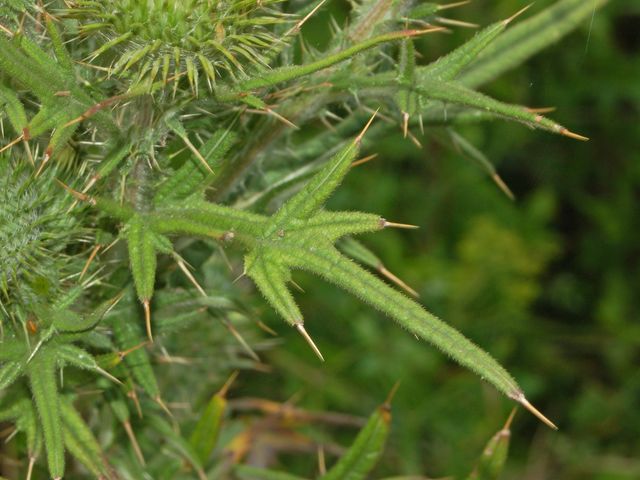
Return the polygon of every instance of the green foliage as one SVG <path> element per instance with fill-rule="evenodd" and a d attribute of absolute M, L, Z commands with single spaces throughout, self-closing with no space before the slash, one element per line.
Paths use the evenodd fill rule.
<path fill-rule="evenodd" d="M 358 160 L 359 150 L 371 151 L 399 116 L 404 136 L 420 144 L 412 129 L 431 134 L 433 125 L 449 126 L 447 141 L 481 163 L 496 182 L 500 179 L 486 157 L 452 128 L 462 124 L 502 118 L 572 138 L 586 139 L 533 110 L 501 101 L 477 90 L 479 85 L 520 63 L 576 26 L 606 1 L 562 0 L 512 29 L 506 29 L 515 16 L 486 27 L 464 44 L 426 65 L 423 48 L 447 23 L 440 12 L 456 6 L 380 0 L 355 4 L 344 27 L 328 21 L 333 30 L 324 49 L 310 47 L 304 29 L 325 6 L 269 1 L 57 1 L 44 5 L 14 0 L 0 9 L 0 124 L 2 135 L 0 229 L 0 420 L 12 422 L 20 443 L 14 454 L 28 456 L 27 477 L 46 465 L 49 477 L 153 478 L 299 478 L 296 474 L 258 468 L 254 450 L 261 434 L 296 430 L 260 400 L 266 419 L 254 425 L 222 420 L 234 410 L 225 387 L 211 397 L 210 387 L 233 370 L 265 370 L 258 354 L 278 349 L 250 328 L 256 320 L 259 303 L 243 276 L 250 278 L 270 306 L 322 356 L 303 325 L 303 314 L 290 289 L 299 270 L 324 279 L 382 312 L 418 338 L 425 340 L 554 427 L 528 400 L 515 380 L 493 357 L 410 298 L 355 262 L 373 269 L 416 297 L 417 293 L 389 271 L 377 254 L 351 237 L 393 227 L 408 228 L 373 214 L 324 208 Z M 497 289 L 512 316 L 537 297 L 532 283 L 555 252 L 542 241 L 527 259 L 530 245 L 493 222 L 479 218 L 459 244 L 461 266 L 441 278 L 455 282 L 460 296 L 453 318 L 468 310 L 484 318 L 491 315 L 477 307 L 479 270 L 487 278 L 509 279 Z M 317 478 L 328 480 L 366 478 L 381 458 L 391 423 L 388 401 L 374 412 L 339 460 Z M 507 447 L 503 430 L 489 444 L 473 478 L 497 478 L 503 466 Z M 493 248 L 514 259 L 507 271 L 485 254 Z M 296 410 L 293 424 L 310 422 L 314 415 Z M 317 132 L 318 124 L 337 120 L 327 132 Z M 236 270 L 240 252 L 245 257 L 241 276 Z"/>

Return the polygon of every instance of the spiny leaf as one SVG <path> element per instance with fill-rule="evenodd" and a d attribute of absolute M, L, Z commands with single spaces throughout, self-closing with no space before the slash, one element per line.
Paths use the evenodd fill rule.
<path fill-rule="evenodd" d="M 146 224 L 142 216 L 136 214 L 128 223 L 125 232 L 129 254 L 129 260 L 134 282 L 139 300 L 144 304 L 147 328 L 147 333 L 150 339 L 152 338 L 150 322 L 149 303 L 154 291 L 157 261 L 156 252 L 156 243 L 153 232 Z"/>
<path fill-rule="evenodd" d="M 24 363 L 16 361 L 9 361 L 0 367 L 0 391 L 3 390 L 12 384 L 21 374 L 24 368 Z"/>
<path fill-rule="evenodd" d="M 67 73 L 72 73 L 73 69 L 73 62 L 64 44 L 61 34 L 54 21 L 50 15 L 45 15 L 45 22 L 46 28 L 58 62 Z"/>
<path fill-rule="evenodd" d="M 292 326 L 302 323 L 302 315 L 289 289 L 285 284 L 291 280 L 289 271 L 281 265 L 280 265 L 276 256 L 268 251 L 264 251 L 260 249 L 255 249 L 245 257 L 245 270 L 247 274 L 256 284 L 260 291 L 276 311 Z"/>
<path fill-rule="evenodd" d="M 406 39 L 402 41 L 400 48 L 400 59 L 398 67 L 400 81 L 406 84 L 413 85 L 415 82 L 415 51 L 413 43 L 411 39 Z M 403 124 L 404 136 L 407 137 L 407 127 L 409 116 L 415 113 L 418 107 L 419 98 L 415 93 L 405 89 L 401 89 L 396 95 L 398 105 L 403 115 Z"/>
<path fill-rule="evenodd" d="M 147 220 L 154 230 L 159 233 L 182 233 L 220 238 L 228 234 L 251 245 L 263 230 L 266 218 L 260 215 L 202 201 L 193 200 L 177 204 L 164 206 L 147 215 Z"/>
<path fill-rule="evenodd" d="M 95 358 L 87 352 L 81 348 L 71 344 L 55 345 L 55 356 L 61 366 L 68 365 L 78 368 L 93 371 L 105 376 L 116 383 L 122 383 L 100 367 L 97 363 Z"/>
<path fill-rule="evenodd" d="M 21 134 L 28 122 L 24 108 L 17 96 L 11 89 L 7 88 L 0 84 L 0 105 L 2 105 L 12 126 L 17 134 Z"/>
<path fill-rule="evenodd" d="M 379 44 L 404 38 L 441 30 L 440 28 L 425 30 L 407 30 L 383 34 L 370 39 L 365 40 L 335 54 L 329 55 L 319 60 L 301 66 L 285 67 L 280 68 L 245 82 L 241 83 L 237 90 L 239 92 L 255 90 L 292 80 L 324 69 L 349 59 L 355 55 L 363 51 L 371 48 Z M 233 98 L 233 94 L 230 96 L 222 94 L 220 99 Z"/>
<path fill-rule="evenodd" d="M 318 249 L 310 252 L 291 246 L 281 252 L 288 265 L 313 272 L 334 284 L 350 292 L 397 321 L 402 326 L 423 339 L 433 344 L 458 362 L 476 373 L 489 382 L 506 395 L 514 398 L 521 394 L 521 390 L 513 378 L 488 354 L 472 343 L 456 330 L 426 311 L 418 304 L 389 286 L 373 275 L 346 258 L 334 249 Z"/>
<path fill-rule="evenodd" d="M 64 449 L 64 440 L 61 417 L 60 401 L 56 383 L 56 373 L 54 352 L 44 345 L 32 359 L 27 368 L 32 394 L 38 413 L 43 432 L 49 470 L 51 476 L 57 479 L 63 477 L 65 468 Z"/>
<path fill-rule="evenodd" d="M 466 66 L 477 58 L 480 53 L 504 31 L 509 23 L 528 8 L 527 6 L 508 19 L 494 23 L 476 34 L 473 38 L 448 54 L 439 58 L 438 60 L 420 69 L 420 80 L 432 78 L 444 81 L 454 79 Z"/>
<path fill-rule="evenodd" d="M 390 271 L 386 267 L 380 258 L 358 241 L 351 237 L 344 237 L 338 241 L 337 248 L 351 258 L 369 267 L 374 269 L 414 297 L 419 297 L 418 293 Z"/>
<path fill-rule="evenodd" d="M 532 128 L 538 128 L 580 140 L 588 140 L 587 138 L 574 133 L 553 121 L 518 105 L 513 105 L 501 102 L 490 97 L 465 87 L 461 84 L 456 82 L 443 82 L 432 80 L 425 80 L 416 91 L 427 98 L 480 109 L 524 124 Z"/>
<path fill-rule="evenodd" d="M 156 378 L 150 361 L 148 352 L 143 348 L 132 350 L 145 341 L 141 329 L 136 320 L 137 316 L 133 308 L 129 308 L 123 311 L 119 310 L 116 316 L 114 313 L 111 323 L 115 339 L 118 346 L 121 350 L 126 351 L 132 349 L 124 360 L 134 379 L 149 396 L 154 399 L 160 397 L 160 392 Z"/>
<path fill-rule="evenodd" d="M 82 418 L 77 412 L 72 403 L 67 398 L 61 398 L 60 403 L 65 445 L 71 454 L 75 457 L 96 476 L 105 475 L 106 471 L 102 458 L 102 451 L 96 439 Z"/>
<path fill-rule="evenodd" d="M 316 212 L 331 194 L 339 185 L 348 171 L 358 152 L 361 139 L 373 120 L 373 116 L 358 137 L 339 152 L 317 173 L 311 179 L 300 192 L 287 201 L 272 218 L 270 224 L 265 231 L 265 236 L 272 235 L 293 219 L 306 219 Z"/>
<path fill-rule="evenodd" d="M 47 80 L 47 75 L 33 59 L 29 58 L 17 48 L 12 41 L 6 39 L 4 35 L 0 35 L 0 69 L 19 82 L 25 85 L 41 99 L 50 98 L 53 92 L 51 88 L 53 84 Z M 52 77 L 55 81 L 56 76 Z"/>

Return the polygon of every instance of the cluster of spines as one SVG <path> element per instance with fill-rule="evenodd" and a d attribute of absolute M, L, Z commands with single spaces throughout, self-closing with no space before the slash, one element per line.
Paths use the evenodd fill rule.
<path fill-rule="evenodd" d="M 266 54 L 278 40 L 272 31 L 275 26 L 287 21 L 287 17 L 270 6 L 276 2 L 235 1 L 215 2 L 192 0 L 185 2 L 126 0 L 105 4 L 89 1 L 79 0 L 70 8 L 59 12 L 62 16 L 80 20 L 79 34 L 83 37 L 102 35 L 97 47 L 87 56 L 88 60 L 107 69 L 108 75 L 126 78 L 131 85 L 145 84 L 150 86 L 158 79 L 165 84 L 170 80 L 175 80 L 185 75 L 194 93 L 198 93 L 199 77 L 203 76 L 211 89 L 225 74 L 231 78 L 244 77 L 247 73 L 267 66 Z"/>

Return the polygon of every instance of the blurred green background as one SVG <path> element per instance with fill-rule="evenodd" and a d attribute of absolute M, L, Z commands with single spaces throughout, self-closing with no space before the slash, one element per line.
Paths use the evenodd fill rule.
<path fill-rule="evenodd" d="M 518 412 L 513 426 L 511 454 L 504 479 L 640 479 L 640 216 L 636 210 L 640 194 L 640 2 L 614 1 L 565 39 L 483 89 L 498 99 L 535 107 L 556 107 L 551 118 L 592 139 L 584 143 L 499 121 L 455 130 L 488 156 L 517 197 L 511 202 L 477 164 L 452 147 L 447 130 L 429 128 L 420 149 L 399 134 L 377 145 L 378 159 L 354 170 L 329 204 L 331 208 L 359 209 L 379 213 L 390 220 L 421 225 L 418 231 L 387 231 L 361 239 L 384 260 L 387 267 L 419 291 L 422 304 L 487 349 L 515 375 L 533 402 L 560 426 L 560 432 L 552 432 L 526 412 Z M 476 378 L 366 306 L 333 287 L 301 273 L 295 279 L 305 292 L 296 295 L 307 318 L 306 325 L 328 360 L 320 365 L 304 342 L 255 297 L 265 322 L 282 334 L 285 343 L 266 354 L 272 373 L 243 372 L 233 395 L 260 396 L 282 402 L 293 396 L 298 406 L 367 416 L 385 397 L 397 379 L 402 383 L 393 403 L 393 429 L 384 459 L 376 471 L 378 477 L 394 474 L 461 477 L 468 474 L 488 438 L 502 425 L 514 405 Z M 485 24 L 510 15 L 526 4 L 517 0 L 477 1 L 446 13 L 448 17 Z M 473 30 L 455 29 L 451 35 L 430 36 L 422 44 L 423 64 L 473 36 Z M 281 460 L 285 469 L 308 475 L 316 471 L 315 453 Z M 331 430 L 325 434 L 348 445 L 356 432 Z M 306 36 L 319 42 L 326 33 L 317 30 L 327 18 L 308 26 Z M 338 20 L 345 7 L 335 2 L 330 9 Z M 534 13 L 553 2 L 539 1 L 531 8 Z"/>

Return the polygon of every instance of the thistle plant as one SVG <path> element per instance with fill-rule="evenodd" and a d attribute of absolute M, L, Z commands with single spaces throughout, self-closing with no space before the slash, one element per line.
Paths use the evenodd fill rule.
<path fill-rule="evenodd" d="M 230 474 L 243 457 L 213 454 L 226 406 L 227 385 L 214 395 L 188 435 L 166 401 L 152 359 L 170 343 L 173 330 L 210 327 L 207 318 L 218 318 L 239 344 L 231 350 L 225 337 L 208 346 L 227 359 L 219 377 L 258 356 L 229 318 L 245 324 L 253 319 L 221 257 L 244 252 L 242 275 L 250 278 L 266 302 L 322 356 L 292 292 L 293 272 L 304 269 L 365 302 L 469 369 L 553 427 L 552 423 L 532 406 L 515 380 L 495 359 L 420 305 L 415 293 L 353 236 L 391 228 L 414 228 L 371 213 L 326 210 L 325 203 L 352 168 L 371 157 L 377 139 L 396 129 L 416 144 L 425 131 L 447 126 L 450 138 L 484 158 L 455 131 L 459 125 L 501 118 L 578 140 L 587 140 L 533 109 L 500 101 L 477 91 L 480 86 L 523 61 L 576 26 L 607 0 L 562 0 L 521 22 L 528 7 L 483 29 L 453 51 L 429 63 L 418 53 L 421 42 L 465 23 L 444 19 L 446 12 L 467 2 L 444 4 L 366 0 L 353 6 L 347 25 L 332 24 L 328 45 L 319 51 L 308 44 L 302 30 L 307 21 L 327 6 L 323 0 L 299 7 L 296 2 L 241 0 L 216 1 L 120 0 L 115 2 L 10 0 L 0 10 L 0 92 L 1 117 L 0 176 L 3 200 L 0 210 L 0 421 L 10 421 L 22 440 L 28 478 L 44 464 L 51 479 L 65 476 L 66 451 L 84 466 L 77 470 L 100 478 L 188 478 L 215 478 Z M 321 479 L 364 478 L 381 453 L 389 422 L 388 402 L 373 415 L 345 456 Z M 113 438 L 96 439 L 95 417 L 112 419 L 125 433 L 128 447 L 124 450 Z M 139 445 L 138 436 L 166 437 L 174 456 L 160 458 L 152 444 Z M 235 469 L 240 478 L 294 478 L 246 466 Z M 88 386 L 101 392 L 96 405 L 84 409 L 80 392 Z M 186 257 L 203 254 L 210 267 L 192 270 Z M 304 129 L 324 124 L 330 128 L 309 137 Z M 502 182 L 492 166 L 486 165 L 495 181 Z"/>

